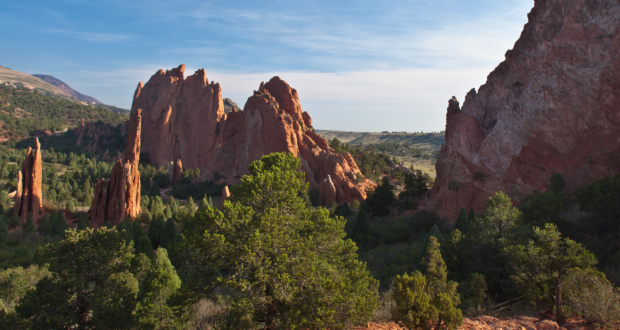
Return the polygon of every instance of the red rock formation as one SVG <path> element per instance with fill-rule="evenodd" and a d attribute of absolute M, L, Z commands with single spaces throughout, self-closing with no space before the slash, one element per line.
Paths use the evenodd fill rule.
<path fill-rule="evenodd" d="M 26 220 L 28 212 L 32 212 L 34 224 L 38 224 L 39 220 L 43 215 L 42 204 L 42 190 L 41 185 L 42 181 L 41 146 L 37 137 L 36 142 L 36 148 L 34 151 L 29 147 L 21 170 L 18 174 L 17 190 L 15 196 L 14 208 L 13 209 L 14 213 L 20 215 L 20 226 L 23 226 Z"/>
<path fill-rule="evenodd" d="M 173 175 L 172 182 L 172 186 L 182 178 L 183 167 L 182 166 L 182 162 L 179 158 L 174 165 Z"/>
<path fill-rule="evenodd" d="M 286 151 L 294 154 L 300 159 L 310 186 L 316 188 L 329 174 L 336 189 L 335 201 L 340 202 L 365 199 L 367 188 L 375 186 L 368 179 L 358 184 L 356 178 L 360 172 L 351 155 L 342 156 L 328 146 L 327 141 L 313 132 L 311 119 L 307 112 L 302 111 L 297 91 L 278 77 L 274 77 L 267 83 L 262 83 L 257 91 L 247 101 L 243 111 L 232 111 L 225 115 L 220 85 L 207 80 L 204 69 L 198 70 L 194 75 L 184 78 L 184 69 L 183 65 L 169 71 L 159 70 L 146 85 L 139 84 L 134 96 L 132 117 L 138 109 L 143 109 L 142 152 L 148 153 L 150 162 L 159 166 L 180 158 L 186 168 L 200 168 L 202 179 L 212 179 L 215 173 L 223 175 L 228 183 L 238 183 L 243 175 L 248 174 L 248 167 L 252 162 L 269 153 Z"/>
<path fill-rule="evenodd" d="M 225 186 L 222 191 L 221 206 L 223 208 L 225 201 L 229 199 L 231 195 L 229 190 L 228 186 Z"/>
<path fill-rule="evenodd" d="M 435 209 L 449 219 L 455 219 L 461 207 L 474 207 L 476 212 L 480 212 L 486 199 L 498 190 L 504 191 L 517 203 L 534 190 L 545 191 L 553 174 L 562 173 L 568 190 L 603 177 L 620 173 L 620 119 L 618 108 L 620 96 L 620 59 L 617 55 L 620 51 L 620 4 L 616 1 L 536 0 L 520 38 L 513 49 L 506 53 L 506 59 L 488 77 L 486 84 L 468 93 L 462 108 L 454 98 L 450 101 L 447 115 L 446 138 L 436 165 L 437 179 L 426 208 Z M 484 182 L 474 180 L 476 171 L 486 175 Z"/>
<path fill-rule="evenodd" d="M 123 158 L 115 163 L 109 180 L 98 179 L 95 188 L 95 196 L 89 212 L 89 221 L 91 225 L 96 228 L 103 226 L 107 220 L 113 225 L 120 223 L 123 219 L 128 218 L 134 219 L 141 211 L 140 204 L 140 179 L 138 170 L 139 162 L 141 130 L 141 125 L 142 119 L 141 112 L 139 108 L 130 121 L 127 138 L 127 146 Z"/>
<path fill-rule="evenodd" d="M 320 201 L 321 204 L 326 206 L 332 204 L 336 200 L 336 196 L 337 190 L 332 181 L 330 175 L 327 175 L 325 179 L 321 183 L 319 187 L 319 191 Z"/>

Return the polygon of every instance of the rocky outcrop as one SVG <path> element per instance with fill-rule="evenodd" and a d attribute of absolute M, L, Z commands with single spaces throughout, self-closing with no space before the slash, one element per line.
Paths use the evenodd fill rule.
<path fill-rule="evenodd" d="M 221 204 L 221 208 L 223 208 L 225 201 L 229 199 L 231 196 L 231 194 L 229 190 L 228 186 L 225 186 L 222 191 Z"/>
<path fill-rule="evenodd" d="M 36 142 L 36 149 L 32 150 L 29 146 L 21 171 L 18 172 L 18 179 L 13 211 L 20 216 L 20 226 L 24 226 L 28 213 L 32 211 L 33 221 L 36 226 L 43 215 L 42 200 L 42 174 L 41 151 L 41 146 L 37 137 Z"/>
<path fill-rule="evenodd" d="M 340 202 L 365 199 L 367 188 L 375 186 L 368 180 L 357 180 L 357 175 L 361 174 L 351 155 L 341 155 L 327 145 L 327 141 L 314 133 L 310 116 L 302 110 L 297 91 L 277 76 L 262 84 L 247 101 L 242 112 L 232 109 L 227 115 L 224 111 L 221 86 L 207 80 L 204 69 L 200 69 L 193 75 L 184 78 L 185 67 L 182 65 L 175 69 L 167 71 L 159 70 L 146 85 L 139 84 L 134 96 L 132 117 L 138 109 L 143 109 L 142 152 L 148 154 L 149 162 L 159 166 L 181 158 L 185 168 L 200 168 L 201 180 L 213 179 L 216 173 L 224 177 L 228 183 L 238 183 L 243 175 L 248 174 L 248 166 L 263 155 L 275 152 L 291 152 L 300 159 L 310 187 L 318 189 L 320 183 L 329 175 L 337 191 L 335 201 Z"/>
<path fill-rule="evenodd" d="M 141 111 L 138 109 L 130 121 L 127 138 L 127 146 L 122 160 L 118 160 L 113 166 L 109 180 L 98 179 L 94 191 L 94 199 L 89 212 L 89 221 L 92 227 L 97 228 L 103 226 L 107 220 L 113 225 L 116 225 L 126 218 L 134 219 L 141 211 L 140 204 L 140 179 L 138 170 L 141 141 L 141 124 L 142 120 Z"/>
<path fill-rule="evenodd" d="M 174 164 L 173 176 L 172 181 L 172 186 L 182 178 L 183 169 L 182 162 L 179 158 Z"/>
<path fill-rule="evenodd" d="M 319 187 L 319 200 L 322 205 L 329 205 L 333 203 L 336 199 L 336 195 L 337 191 L 329 175 L 328 174 L 324 180 L 321 183 Z"/>
<path fill-rule="evenodd" d="M 488 77 L 486 84 L 468 93 L 461 109 L 455 97 L 449 102 L 445 139 L 436 166 L 437 177 L 427 207 L 438 211 L 449 219 L 455 219 L 461 207 L 472 207 L 479 213 L 490 195 L 500 190 L 505 192 L 517 203 L 534 190 L 545 191 L 553 174 L 561 173 L 569 190 L 602 177 L 620 173 L 620 116 L 618 111 L 620 94 L 620 59 L 617 55 L 620 51 L 620 4 L 614 0 L 587 1 L 573 0 L 536 0 L 523 31 L 513 50 L 507 51 L 505 60 Z"/>

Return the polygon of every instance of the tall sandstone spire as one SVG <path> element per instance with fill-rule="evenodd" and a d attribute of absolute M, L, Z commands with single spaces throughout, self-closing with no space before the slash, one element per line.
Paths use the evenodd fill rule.
<path fill-rule="evenodd" d="M 482 211 L 486 200 L 497 191 L 504 191 L 517 204 L 535 190 L 547 191 L 552 174 L 561 173 L 569 191 L 603 177 L 620 174 L 620 32 L 620 3 L 615 0 L 584 1 L 580 0 L 536 0 L 522 34 L 512 50 L 507 51 L 505 60 L 489 75 L 485 84 L 477 91 L 473 89 L 466 95 L 462 108 L 456 98 L 450 100 L 447 114 L 446 135 L 436 166 L 437 179 L 425 207 L 435 210 L 448 219 L 455 220 L 461 207 L 473 207 L 476 212 Z"/>
<path fill-rule="evenodd" d="M 142 120 L 141 111 L 139 108 L 131 119 L 128 130 L 127 141 L 127 146 L 122 160 L 119 160 L 115 163 L 109 180 L 99 179 L 95 186 L 95 196 L 89 214 L 89 221 L 91 225 L 96 228 L 103 226 L 106 221 L 109 221 L 112 225 L 116 225 L 126 218 L 134 219 L 141 211 L 140 204 L 140 179 L 138 170 L 140 150 L 141 124 Z"/>
<path fill-rule="evenodd" d="M 200 168 L 201 180 L 223 177 L 228 184 L 238 184 L 242 176 L 248 174 L 248 166 L 264 155 L 276 152 L 290 152 L 300 159 L 310 187 L 319 189 L 319 185 L 329 175 L 336 191 L 334 198 L 325 198 L 339 203 L 365 199 L 367 188 L 375 188 L 375 184 L 366 179 L 358 180 L 362 175 L 350 154 L 341 155 L 329 146 L 327 141 L 314 132 L 309 114 L 302 110 L 297 91 L 279 77 L 273 77 L 268 83 L 261 83 L 257 91 L 248 98 L 243 111 L 231 111 L 226 115 L 222 98 L 222 90 L 219 83 L 209 82 L 203 68 L 192 75 L 185 77 L 185 67 L 182 65 L 169 71 L 159 70 L 144 86 L 141 81 L 136 90 L 132 107 L 132 117 L 139 109 L 143 109 L 142 152 L 148 154 L 149 162 L 159 166 L 182 160 L 183 169 Z"/>
<path fill-rule="evenodd" d="M 33 150 L 29 147 L 21 170 L 18 174 L 17 190 L 15 196 L 15 201 L 13 211 L 20 216 L 20 226 L 23 226 L 27 218 L 28 212 L 32 212 L 33 217 L 33 221 L 36 225 L 43 214 L 42 203 L 42 190 L 41 186 L 42 180 L 41 146 L 37 137 L 36 142 L 36 149 Z"/>

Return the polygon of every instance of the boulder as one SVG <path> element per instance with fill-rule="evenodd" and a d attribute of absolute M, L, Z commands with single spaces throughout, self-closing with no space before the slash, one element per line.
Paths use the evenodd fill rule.
<path fill-rule="evenodd" d="M 42 203 L 43 199 L 41 186 L 42 182 L 41 146 L 37 137 L 35 150 L 28 148 L 27 154 L 21 169 L 18 173 L 18 179 L 13 210 L 14 213 L 20 215 L 20 226 L 24 226 L 28 213 L 32 212 L 34 225 L 37 225 L 43 214 Z"/>
<path fill-rule="evenodd" d="M 254 161 L 265 155 L 275 152 L 291 152 L 299 158 L 311 188 L 319 188 L 319 184 L 329 175 L 334 184 L 344 192 L 335 197 L 338 203 L 364 199 L 368 188 L 376 187 L 367 179 L 358 183 L 349 172 L 356 174 L 362 174 L 349 154 L 342 155 L 329 147 L 326 140 L 313 132 L 311 117 L 302 110 L 297 91 L 277 76 L 266 83 L 261 83 L 257 91 L 249 97 L 242 111 L 231 111 L 225 114 L 221 86 L 217 83 L 209 82 L 203 68 L 184 78 L 185 67 L 182 65 L 175 69 L 166 71 L 160 70 L 144 85 L 140 83 L 134 95 L 132 117 L 138 109 L 143 109 L 142 152 L 148 154 L 149 161 L 157 166 L 167 164 L 171 161 L 181 160 L 186 168 L 200 168 L 202 181 L 214 177 L 216 173 L 227 178 L 226 183 L 238 184 L 242 176 L 248 174 L 248 166 Z"/>
<path fill-rule="evenodd" d="M 613 1 L 586 2 L 579 0 L 554 1 L 536 0 L 520 38 L 512 50 L 507 51 L 505 60 L 489 75 L 485 84 L 477 91 L 473 89 L 466 95 L 462 108 L 455 97 L 448 103 L 445 143 L 442 147 L 436 165 L 437 177 L 429 198 L 425 202 L 425 208 L 435 210 L 449 220 L 455 221 L 460 209 L 473 207 L 476 212 L 481 212 L 486 200 L 497 191 L 504 191 L 518 205 L 524 197 L 536 190 L 544 192 L 549 188 L 550 177 L 557 173 L 563 174 L 568 192 L 598 179 L 620 173 L 620 117 L 617 112 L 620 96 L 620 59 L 617 55 L 620 51 L 620 3 Z M 476 173 L 484 175 L 484 180 L 476 180 Z"/>
<path fill-rule="evenodd" d="M 114 226 L 126 218 L 134 219 L 141 212 L 140 203 L 140 179 L 138 170 L 140 150 L 141 124 L 142 121 L 141 110 L 138 109 L 134 117 L 132 117 L 129 126 L 127 138 L 127 144 L 124 155 L 122 160 L 118 160 L 113 166 L 109 180 L 98 179 L 95 188 L 95 195 L 89 213 L 89 221 L 92 227 L 97 228 L 102 227 L 107 220 Z"/>

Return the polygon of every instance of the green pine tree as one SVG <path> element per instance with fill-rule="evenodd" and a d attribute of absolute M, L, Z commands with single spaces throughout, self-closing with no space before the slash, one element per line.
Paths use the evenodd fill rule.
<path fill-rule="evenodd" d="M 69 202 L 67 204 L 67 209 L 73 213 L 76 212 L 76 208 L 75 204 L 73 200 L 69 200 Z"/>
<path fill-rule="evenodd" d="M 12 228 L 19 226 L 20 222 L 20 216 L 15 213 L 13 213 L 10 217 L 9 219 L 8 226 Z"/>
<path fill-rule="evenodd" d="M 139 301 L 136 310 L 139 322 L 145 329 L 181 329 L 183 325 L 175 316 L 174 310 L 170 306 L 169 301 L 177 292 L 181 287 L 181 281 L 169 260 L 166 249 L 159 248 L 155 254 L 152 265 L 145 278 L 142 285 L 142 289 L 139 295 Z"/>
<path fill-rule="evenodd" d="M 145 255 L 151 259 L 154 259 L 155 255 L 153 251 L 152 245 L 151 241 L 148 236 L 142 234 L 139 238 L 135 247 L 135 254 L 137 255 L 141 253 Z"/>
<path fill-rule="evenodd" d="M 170 218 L 166 221 L 164 230 L 161 236 L 160 246 L 167 249 L 171 243 L 172 244 L 176 239 L 176 228 L 174 223 L 174 219 Z"/>
<path fill-rule="evenodd" d="M 470 227 L 468 216 L 466 211 L 464 207 L 463 206 L 460 211 L 458 218 L 454 226 L 454 229 L 458 229 L 462 232 L 461 233 L 465 234 L 469 231 Z"/>
<path fill-rule="evenodd" d="M 468 215 L 468 219 L 470 227 L 471 227 L 472 224 L 475 223 L 476 215 L 475 215 L 473 207 L 470 207 L 470 210 Z"/>
<path fill-rule="evenodd" d="M 50 217 L 46 214 L 44 214 L 39 224 L 38 231 L 42 236 L 47 236 L 51 234 L 52 232 L 52 225 L 50 221 Z"/>
<path fill-rule="evenodd" d="M 34 224 L 33 221 L 33 217 L 32 212 L 28 212 L 25 224 L 24 225 L 22 228 L 22 232 L 23 236 L 26 236 L 34 233 L 36 229 Z"/>
<path fill-rule="evenodd" d="M 367 217 L 363 209 L 359 209 L 353 230 L 353 238 L 355 241 L 363 244 L 370 233 L 370 229 Z"/>
<path fill-rule="evenodd" d="M 86 214 L 85 214 L 80 215 L 80 216 L 77 228 L 78 231 L 84 230 L 90 227 Z"/>
<path fill-rule="evenodd" d="M 157 181 L 153 181 L 153 183 L 149 191 L 149 195 L 152 197 L 159 197 L 161 193 L 160 194 L 160 189 L 159 185 Z"/>
<path fill-rule="evenodd" d="M 190 195 L 188 202 L 184 207 L 189 216 L 189 217 L 193 217 L 196 211 L 196 207 L 192 197 Z"/>
<path fill-rule="evenodd" d="M 428 234 L 429 237 L 435 237 L 440 243 L 444 241 L 444 237 L 442 233 L 440 231 L 437 225 L 435 224 L 431 229 Z"/>
<path fill-rule="evenodd" d="M 152 220 L 148 230 L 148 236 L 152 244 L 153 250 L 157 249 L 161 244 L 161 239 L 166 225 L 162 214 L 161 216 L 154 217 Z"/>
<path fill-rule="evenodd" d="M 199 204 L 199 209 L 211 208 L 213 206 L 210 203 L 207 195 L 205 195 L 201 201 L 200 206 Z"/>

